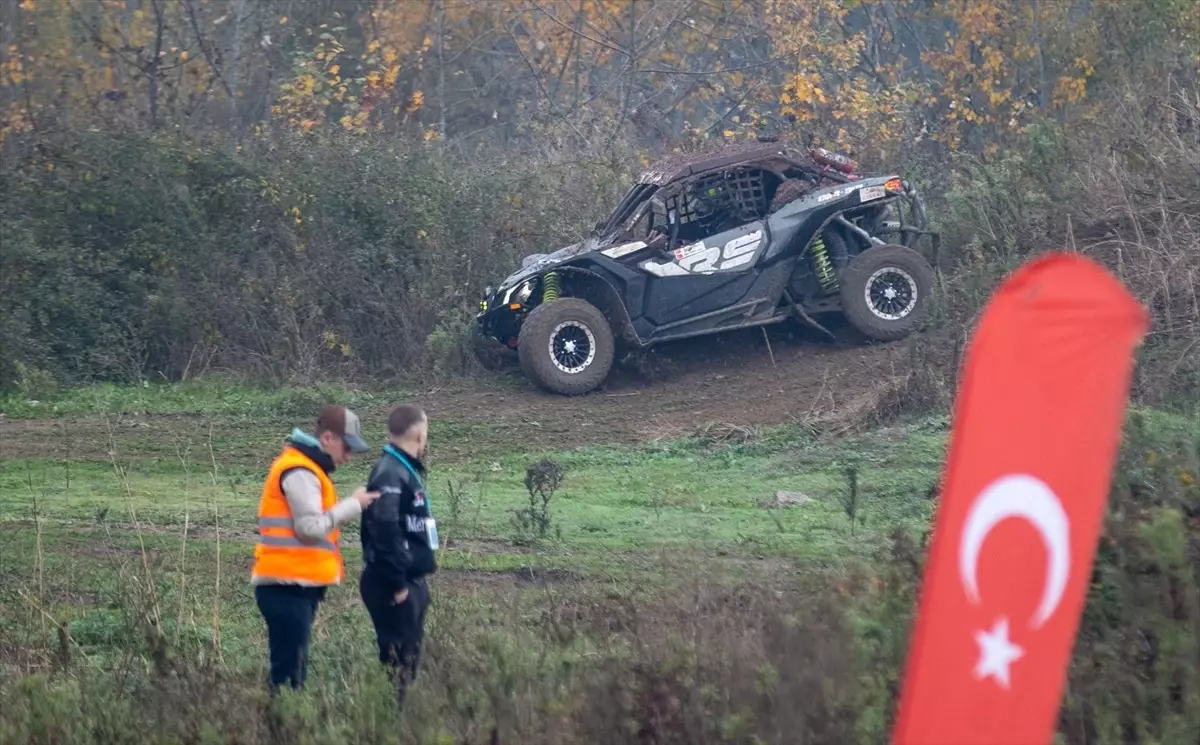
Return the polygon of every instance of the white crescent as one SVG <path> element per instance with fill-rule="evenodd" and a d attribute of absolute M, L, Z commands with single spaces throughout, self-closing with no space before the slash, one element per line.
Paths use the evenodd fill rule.
<path fill-rule="evenodd" d="M 964 588 L 970 600 L 977 605 L 980 601 L 977 573 L 978 560 L 983 543 L 995 525 L 1008 517 L 1023 518 L 1038 530 L 1048 552 L 1048 564 L 1042 598 L 1032 622 L 1034 629 L 1042 626 L 1054 613 L 1062 599 L 1070 572 L 1070 521 L 1055 493 L 1041 480 L 1027 474 L 1010 474 L 993 481 L 977 497 L 966 518 L 959 547 L 959 569 Z"/>

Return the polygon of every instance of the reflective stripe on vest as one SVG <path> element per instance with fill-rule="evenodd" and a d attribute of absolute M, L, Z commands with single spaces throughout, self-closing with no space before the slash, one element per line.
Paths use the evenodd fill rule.
<path fill-rule="evenodd" d="M 296 546 L 300 547 L 309 546 L 319 547 L 331 551 L 337 550 L 336 545 L 331 541 L 324 539 L 314 542 L 304 542 L 298 537 L 294 535 L 294 521 L 290 518 L 260 518 L 258 523 L 260 532 L 259 543 L 271 546 Z M 267 534 L 261 531 L 270 528 L 284 528 L 292 532 L 293 536 Z"/>
<path fill-rule="evenodd" d="M 282 491 L 281 478 L 286 471 L 296 468 L 303 468 L 316 475 L 321 487 L 322 511 L 328 511 L 337 501 L 336 491 L 329 477 L 314 461 L 297 449 L 287 446 L 271 466 L 265 481 L 258 511 L 259 523 L 259 536 L 255 549 L 255 561 L 252 573 L 253 578 L 317 585 L 338 584 L 343 577 L 344 567 L 338 543 L 341 531 L 336 528 L 318 542 L 305 542 L 295 534 L 293 520 L 286 496 Z"/>

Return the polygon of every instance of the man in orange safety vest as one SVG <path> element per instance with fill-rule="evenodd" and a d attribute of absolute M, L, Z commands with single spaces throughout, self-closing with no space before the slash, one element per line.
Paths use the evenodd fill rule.
<path fill-rule="evenodd" d="M 353 453 L 367 452 L 358 416 L 344 407 L 329 405 L 320 411 L 314 435 L 295 429 L 270 468 L 264 484 L 258 510 L 258 537 L 251 574 L 257 605 L 267 625 L 270 668 L 270 689 L 273 694 L 285 682 L 293 688 L 303 688 L 306 676 L 310 635 L 315 615 L 329 585 L 341 584 L 345 567 L 339 546 L 340 526 L 360 517 L 362 510 L 380 496 L 361 487 L 348 498 L 339 500 L 330 476 L 337 466 L 349 462 Z"/>

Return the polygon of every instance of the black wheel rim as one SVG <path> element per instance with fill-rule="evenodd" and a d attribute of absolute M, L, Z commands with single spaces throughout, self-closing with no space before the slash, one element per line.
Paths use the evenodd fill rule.
<path fill-rule="evenodd" d="M 885 267 L 872 274 L 867 283 L 865 291 L 865 299 L 871 312 L 878 317 L 887 320 L 900 320 L 911 313 L 916 304 L 918 292 L 915 280 L 907 271 L 894 267 Z"/>
<path fill-rule="evenodd" d="M 585 325 L 575 321 L 567 321 L 556 327 L 550 338 L 549 351 L 556 367 L 567 374 L 577 374 L 587 368 L 595 357 L 596 345 L 594 335 Z"/>

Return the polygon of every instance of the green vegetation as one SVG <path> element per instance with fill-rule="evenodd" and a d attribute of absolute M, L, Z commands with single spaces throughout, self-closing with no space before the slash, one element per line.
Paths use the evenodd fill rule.
<path fill-rule="evenodd" d="M 471 743 L 514 742 L 797 742 L 876 743 L 886 739 L 947 429 L 945 416 L 927 416 L 834 439 L 789 426 L 750 433 L 705 426 L 683 440 L 529 451 L 519 439 L 488 437 L 496 450 L 435 461 L 432 500 L 445 539 L 422 676 L 401 721 L 374 658 L 370 624 L 354 589 L 359 557 L 354 525 L 346 533 L 349 583 L 334 590 L 319 616 L 309 690 L 269 705 L 264 692 L 265 637 L 247 579 L 259 478 L 283 435 L 302 416 L 283 413 L 257 421 L 219 400 L 237 394 L 245 411 L 267 411 L 291 393 L 195 386 L 75 392 L 47 404 L 76 412 L 54 422 L 70 431 L 70 450 L 37 452 L 38 420 L 8 419 L 0 468 L 0 587 L 0 693 L 8 704 L 0 721 L 0 742 L 280 742 Z M 1153 412 L 1133 412 L 1063 714 L 1063 742 L 1108 742 L 1116 733 L 1134 731 L 1141 740 L 1185 745 L 1200 722 L 1198 551 L 1200 433 L 1194 420 Z M 529 505 L 525 467 L 542 459 L 558 464 L 565 476 L 549 502 L 550 530 L 521 530 L 513 514 Z M 472 450 L 477 424 L 433 420 L 434 451 Z M 157 411 L 151 436 L 139 424 L 92 428 L 99 421 L 121 422 L 123 405 Z M 370 463 L 358 461 L 334 474 L 342 490 L 360 484 Z M 1129 644 L 1150 637 L 1161 653 L 1148 658 Z M 366 416 L 367 436 L 380 443 L 380 416 Z M 800 504 L 775 504 L 780 490 Z M 852 471 L 858 500 L 848 503 Z"/>
<path fill-rule="evenodd" d="M 68 3 L 25 0 L 0 7 L 0 745 L 278 743 L 863 745 L 886 742 L 941 464 L 959 353 L 981 306 L 1005 272 L 1050 247 L 1075 249 L 1106 263 L 1151 310 L 1152 330 L 1138 354 L 1129 421 L 1059 723 L 1060 745 L 1195 745 L 1200 726 L 1200 190 L 1200 17 L 1189 0 L 641 2 L 631 0 L 390 3 L 356 0 L 274 3 L 204 0 Z M 848 152 L 868 170 L 896 169 L 920 187 L 941 241 L 931 324 L 907 345 L 856 351 L 806 347 L 817 363 L 756 370 L 743 388 L 684 373 L 692 387 L 680 394 L 673 377 L 568 404 L 529 394 L 521 378 L 493 375 L 481 388 L 468 337 L 479 291 L 527 256 L 579 241 L 642 166 L 659 156 L 763 135 Z M 263 632 L 247 579 L 259 480 L 286 433 L 335 399 L 360 411 L 371 443 L 381 443 L 386 408 L 408 399 L 433 400 L 432 500 L 445 539 L 421 678 L 398 719 L 356 594 L 356 527 L 346 531 L 349 578 L 319 614 L 309 691 L 270 704 L 265 697 Z M 524 484 L 528 465 L 545 459 L 566 475 L 547 503 Z M 369 465 L 359 461 L 335 474 L 343 490 L 360 483 Z"/>
<path fill-rule="evenodd" d="M 568 475 L 549 506 L 557 532 L 544 549 L 555 553 L 554 544 L 592 551 L 653 551 L 698 542 L 718 552 L 815 559 L 821 562 L 843 560 L 880 545 L 888 531 L 899 524 L 918 531 L 929 517 L 929 497 L 942 456 L 945 421 L 930 419 L 902 432 L 825 442 L 789 427 L 766 430 L 744 442 L 721 443 L 705 430 L 686 440 L 641 444 L 617 444 L 535 453 L 520 439 L 476 423 L 434 419 L 431 428 L 438 510 L 452 536 L 465 542 L 511 536 L 514 512 L 528 506 L 525 467 L 541 456 L 561 465 Z M 307 418 L 288 414 L 290 392 L 233 392 L 236 406 L 204 399 L 203 386 L 193 391 L 142 398 L 143 389 L 100 388 L 92 405 L 108 400 L 165 415 L 172 401 L 180 401 L 189 417 L 89 417 L 93 426 L 63 421 L 61 433 L 49 430 L 47 445 L 60 445 L 43 454 L 34 445 L 0 460 L 0 511 L 11 518 L 37 515 L 49 522 L 91 522 L 101 513 L 122 521 L 133 511 L 143 523 L 178 531 L 185 517 L 194 528 L 211 528 L 218 519 L 226 530 L 251 530 L 261 475 L 289 428 Z M 861 530 L 851 537 L 843 507 L 849 466 L 857 468 L 861 497 L 858 520 Z M 363 482 L 372 462 L 367 457 L 337 470 L 333 480 L 346 491 Z M 440 453 L 481 440 L 492 443 L 488 457 L 438 459 Z M 801 492 L 813 501 L 800 506 L 774 510 L 777 491 Z M 365 432 L 374 444 L 384 442 L 382 417 L 367 417 Z M 80 413 L 78 393 L 48 407 Z M 278 402 L 283 406 L 270 417 L 254 417 Z M 371 396 L 360 393 L 356 401 L 370 405 Z M 18 437 L 24 432 L 19 419 L 12 424 Z M 227 398 L 229 389 L 207 388 Z"/>
<path fill-rule="evenodd" d="M 4 237 L 0 305 L 0 391 L 41 401 L 62 385 L 188 381 L 217 373 L 300 387 L 332 379 L 399 386 L 448 385 L 477 370 L 467 342 L 479 292 L 511 271 L 521 257 L 577 242 L 617 199 L 643 165 L 667 153 L 775 134 L 793 148 L 813 143 L 850 152 L 867 170 L 898 170 L 921 188 L 943 243 L 931 258 L 940 272 L 934 346 L 945 352 L 1007 269 L 1046 249 L 1068 247 L 1099 258 L 1115 270 L 1155 315 L 1133 395 L 1140 405 L 1178 409 L 1200 405 L 1200 351 L 1192 342 L 1200 322 L 1196 176 L 1200 33 L 1192 4 L 1170 0 L 1029 3 L 1006 0 L 912 3 L 783 0 L 764 13 L 751 1 L 688 8 L 688 25 L 673 17 L 677 3 L 596 2 L 584 9 L 558 3 L 557 18 L 518 0 L 386 10 L 364 0 L 310 3 L 279 18 L 267 6 L 233 13 L 224 0 L 189 0 L 133 10 L 119 4 L 10 3 L 0 64 L 0 229 Z M 567 16 L 610 38 L 570 32 Z M 503 50 L 467 40 L 512 39 Z M 617 52 L 644 31 L 647 44 Z"/>

